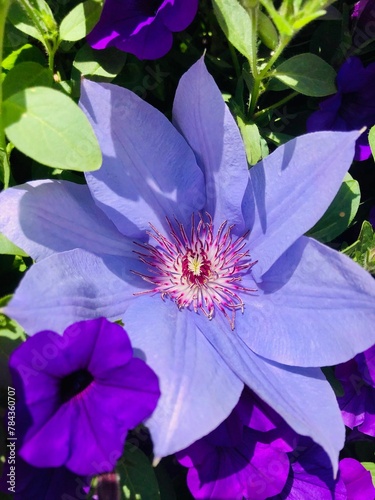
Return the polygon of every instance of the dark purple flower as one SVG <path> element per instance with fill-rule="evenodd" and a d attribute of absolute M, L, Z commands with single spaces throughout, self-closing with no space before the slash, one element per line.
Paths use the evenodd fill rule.
<path fill-rule="evenodd" d="M 364 45 L 368 41 L 375 38 L 375 0 L 359 0 L 354 6 L 353 11 L 351 16 L 352 20 L 352 26 L 351 30 L 352 34 L 352 44 L 354 48 L 358 48 Z"/>
<path fill-rule="evenodd" d="M 13 352 L 10 359 L 10 367 L 14 381 L 20 379 L 22 383 L 23 402 L 30 415 L 30 420 L 19 455 L 31 465 L 43 468 L 64 466 L 78 475 L 91 475 L 112 470 L 122 453 L 127 431 L 137 425 L 152 413 L 160 396 L 157 376 L 143 361 L 134 357 L 129 338 L 122 327 L 103 318 L 75 323 L 67 328 L 62 336 L 52 331 L 42 331 L 30 338 Z"/>
<path fill-rule="evenodd" d="M 188 487 L 195 498 L 219 500 L 223 499 L 234 500 L 250 499 L 255 500 L 262 500 L 280 492 L 285 484 L 289 469 L 289 459 L 286 452 L 291 451 L 291 443 L 295 435 L 285 423 L 272 409 L 249 390 L 245 390 L 242 395 L 240 401 L 227 419 L 215 430 L 186 449 L 178 453 L 177 457 L 180 463 L 189 468 L 187 479 Z"/>
<path fill-rule="evenodd" d="M 77 475 L 64 467 L 52 468 L 40 468 L 30 465 L 20 457 L 20 450 L 24 441 L 25 435 L 32 422 L 30 412 L 26 402 L 24 385 L 18 371 L 12 370 L 13 387 L 17 403 L 13 416 L 15 420 L 14 433 L 15 440 L 7 440 L 7 459 L 4 465 L 0 482 L 0 491 L 13 494 L 14 500 L 55 500 L 59 499 L 80 500 L 85 499 L 89 489 L 91 477 Z M 7 416 L 5 422 L 9 421 Z"/>
<path fill-rule="evenodd" d="M 140 59 L 156 59 L 162 57 L 171 49 L 173 41 L 172 33 L 184 30 L 194 19 L 198 6 L 198 0 L 105 0 L 100 20 L 86 38 L 88 42 L 94 49 L 103 49 L 110 46 L 114 46 L 123 51 L 132 53 Z"/>
<path fill-rule="evenodd" d="M 353 130 L 357 130 L 365 126 L 369 128 L 375 124 L 375 87 L 374 83 L 375 75 L 375 62 L 364 68 L 361 61 L 358 57 L 353 57 L 344 62 L 339 71 L 337 77 L 337 93 L 329 97 L 320 103 L 320 109 L 312 114 L 307 121 L 307 130 L 310 132 L 322 130 L 346 131 Z M 368 141 L 368 129 L 359 138 L 356 143 L 355 160 L 365 160 L 371 156 L 371 150 Z"/>
<path fill-rule="evenodd" d="M 368 219 L 372 226 L 375 231 L 375 206 L 373 207 L 372 207 L 369 214 Z"/>
<path fill-rule="evenodd" d="M 316 500 L 373 500 L 375 496 L 375 489 L 372 483 L 371 474 L 356 460 L 349 458 L 341 460 L 339 464 L 339 475 L 334 479 L 333 470 L 327 455 L 322 448 L 308 438 L 300 437 L 297 448 L 290 454 L 291 466 L 288 478 L 284 488 L 280 494 L 275 496 L 271 500 L 299 500 L 303 499 Z"/>
<path fill-rule="evenodd" d="M 90 479 L 75 474 L 64 467 L 54 468 L 38 468 L 30 465 L 18 456 L 15 463 L 15 483 L 14 488 L 10 489 L 11 485 L 8 482 L 10 475 L 9 467 L 5 467 L 0 482 L 0 490 L 6 493 L 13 493 L 13 500 L 55 500 L 59 499 L 82 500 L 86 498 L 86 494 L 90 483 Z"/>
<path fill-rule="evenodd" d="M 336 367 L 335 374 L 342 385 L 344 390 L 344 396 L 338 397 L 338 401 L 345 424 L 352 429 L 356 428 L 361 432 L 375 437 L 375 345 L 363 353 L 359 354 L 353 359 Z"/>
<path fill-rule="evenodd" d="M 287 481 L 283 490 L 274 500 L 295 500 L 299 499 L 320 500 L 346 500 L 346 494 L 344 485 L 342 481 L 335 480 L 333 470 L 327 455 L 321 447 L 315 444 L 310 438 L 300 437 L 295 450 L 290 454 L 291 466 Z"/>

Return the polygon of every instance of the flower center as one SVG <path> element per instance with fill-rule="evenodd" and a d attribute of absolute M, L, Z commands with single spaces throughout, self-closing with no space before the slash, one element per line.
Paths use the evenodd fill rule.
<path fill-rule="evenodd" d="M 61 380 L 60 385 L 60 397 L 62 402 L 64 403 L 68 401 L 88 387 L 94 379 L 91 373 L 84 369 L 80 369 L 66 376 Z"/>
<path fill-rule="evenodd" d="M 236 310 L 244 311 L 244 304 L 239 293 L 257 291 L 240 285 L 241 278 L 256 262 L 251 261 L 249 252 L 245 250 L 247 233 L 239 238 L 233 238 L 231 232 L 234 226 L 228 226 L 226 221 L 222 223 L 215 236 L 211 217 L 208 213 L 205 221 L 200 213 L 197 226 L 193 213 L 190 236 L 188 236 L 183 225 L 177 219 L 174 226 L 167 217 L 171 238 L 167 238 L 158 231 L 154 226 L 150 224 L 152 230 L 147 233 L 156 242 L 155 246 L 149 243 L 138 244 L 145 252 L 136 251 L 141 261 L 148 265 L 148 271 L 152 274 L 135 273 L 153 285 L 152 289 L 134 294 L 160 293 L 163 299 L 170 297 L 180 309 L 191 308 L 196 312 L 201 311 L 211 320 L 217 310 L 224 314 L 233 330 Z"/>
<path fill-rule="evenodd" d="M 143 12 L 148 16 L 155 16 L 158 10 L 162 4 L 164 0 L 142 0 L 144 1 L 140 4 L 142 7 Z"/>

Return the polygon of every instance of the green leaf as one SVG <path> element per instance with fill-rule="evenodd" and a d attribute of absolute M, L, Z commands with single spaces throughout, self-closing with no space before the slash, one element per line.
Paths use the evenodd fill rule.
<path fill-rule="evenodd" d="M 358 240 L 351 245 L 343 249 L 342 252 L 343 253 L 351 258 L 359 264 L 368 271 L 373 274 L 375 273 L 375 235 L 372 226 L 368 221 L 364 221 L 361 228 Z"/>
<path fill-rule="evenodd" d="M 19 2 L 13 1 L 9 10 L 8 18 L 13 25 L 22 32 L 44 43 L 44 39 L 43 35 L 36 26 L 21 6 Z"/>
<path fill-rule="evenodd" d="M 119 51 L 114 48 L 110 48 L 98 51 L 96 51 L 86 44 L 77 53 L 73 65 L 82 75 L 91 77 L 89 79 L 103 81 L 103 80 L 110 81 L 115 78 L 124 66 L 126 59 L 126 53 Z"/>
<path fill-rule="evenodd" d="M 124 455 L 121 460 L 117 465 L 116 470 L 120 476 L 120 480 L 122 496 L 122 500 L 160 500 L 159 487 L 154 470 L 149 460 L 145 454 L 133 445 L 126 443 Z"/>
<path fill-rule="evenodd" d="M 252 45 L 252 27 L 251 20 L 247 11 L 240 3 L 238 0 L 213 0 L 214 11 L 221 28 L 232 45 L 242 54 L 248 59 L 250 59 L 253 50 Z"/>
<path fill-rule="evenodd" d="M 368 137 L 369 143 L 374 160 L 375 158 L 375 126 L 374 126 L 370 129 Z"/>
<path fill-rule="evenodd" d="M 375 485 L 375 463 L 373 462 L 361 462 L 362 466 L 371 473 L 372 480 L 374 487 Z"/>
<path fill-rule="evenodd" d="M 36 62 L 42 65 L 46 63 L 46 58 L 44 54 L 36 47 L 30 44 L 25 44 L 17 50 L 13 51 L 4 59 L 2 63 L 2 67 L 6 70 L 11 70 L 17 64 L 23 62 L 30 62 L 28 61 Z"/>
<path fill-rule="evenodd" d="M 280 64 L 274 71 L 273 76 L 295 90 L 304 95 L 316 97 L 325 96 L 336 92 L 335 81 L 336 74 L 334 69 L 320 57 L 310 53 L 305 53 L 293 57 Z"/>
<path fill-rule="evenodd" d="M 360 188 L 358 182 L 351 177 L 350 174 L 347 174 L 336 196 L 323 216 L 313 228 L 307 234 L 324 243 L 331 241 L 347 229 L 353 220 L 358 210 L 360 202 Z"/>
<path fill-rule="evenodd" d="M 2 234 L 0 232 L 0 254 L 12 255 L 29 256 L 24 251 L 15 245 Z"/>
<path fill-rule="evenodd" d="M 266 47 L 267 47 L 271 50 L 275 50 L 278 44 L 279 40 L 278 33 L 272 21 L 261 11 L 259 11 L 258 28 L 259 37 Z"/>
<path fill-rule="evenodd" d="M 13 25 L 21 31 L 37 39 L 47 46 L 45 41 L 57 38 L 58 30 L 57 25 L 50 7 L 45 0 L 18 0 L 17 2 L 13 2 L 10 8 L 8 16 Z"/>
<path fill-rule="evenodd" d="M 25 337 L 24 331 L 17 323 L 1 313 L 0 314 L 0 390 L 12 386 L 12 382 L 8 366 L 9 364 L 9 358 L 12 352 L 24 341 Z"/>
<path fill-rule="evenodd" d="M 258 161 L 262 159 L 263 155 L 263 151 L 262 138 L 260 135 L 258 127 L 255 123 L 245 123 L 239 115 L 237 118 L 238 127 L 239 126 L 244 143 L 248 162 L 251 165 L 255 165 Z"/>
<path fill-rule="evenodd" d="M 85 115 L 72 100 L 61 92 L 45 87 L 33 87 L 16 93 L 3 102 L 3 121 L 6 135 L 11 142 L 22 152 L 33 159 L 50 167 L 83 171 L 97 170 L 100 166 L 102 159 L 100 149 L 94 133 Z"/>
<path fill-rule="evenodd" d="M 88 0 L 79 4 L 70 12 L 67 15 L 62 21 L 60 27 L 60 40 L 75 41 L 83 39 L 92 29 L 99 20 L 102 9 L 102 2 L 95 0 Z"/>
<path fill-rule="evenodd" d="M 53 75 L 52 71 L 45 67 L 44 67 L 37 63 L 33 62 L 25 62 L 15 66 L 12 70 L 9 71 L 3 83 L 3 96 L 5 100 L 11 95 L 26 88 L 36 86 L 52 86 L 53 82 Z"/>

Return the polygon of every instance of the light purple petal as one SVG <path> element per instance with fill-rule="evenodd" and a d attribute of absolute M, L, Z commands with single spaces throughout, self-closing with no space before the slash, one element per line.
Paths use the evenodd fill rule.
<path fill-rule="evenodd" d="M 80 105 L 88 117 L 96 133 L 103 155 L 103 165 L 96 173 L 86 173 L 87 182 L 97 204 L 115 224 L 122 233 L 130 237 L 145 237 L 145 231 L 150 228 L 149 223 L 153 223 L 158 229 L 167 228 L 165 216 L 176 216 L 182 223 L 189 223 L 192 211 L 197 211 L 204 205 L 205 197 L 202 173 L 196 163 L 194 155 L 185 141 L 163 114 L 126 89 L 108 84 L 91 82 L 86 80 L 83 84 Z"/>
<path fill-rule="evenodd" d="M 59 181 L 44 180 L 32 182 L 3 191 L 0 195 L 0 232 L 25 251 L 35 260 L 39 260 L 56 252 L 61 252 L 75 248 L 80 248 L 103 254 L 119 255 L 123 256 L 131 252 L 131 243 L 121 234 L 117 230 L 113 224 L 95 204 L 87 186 L 75 184 L 67 181 Z"/>
<path fill-rule="evenodd" d="M 287 250 L 263 277 L 263 282 L 258 285 L 259 292 L 247 298 L 245 313 L 236 317 L 238 335 L 257 354 L 284 364 L 300 366 L 323 366 L 332 365 L 348 360 L 375 343 L 375 281 L 365 270 L 344 255 L 329 248 L 310 238 L 302 237 Z"/>
<path fill-rule="evenodd" d="M 226 320 L 218 315 L 211 322 L 204 317 L 196 315 L 196 322 L 202 332 L 228 365 L 239 378 L 260 397 L 285 419 L 288 424 L 299 434 L 309 436 L 323 447 L 331 459 L 334 469 L 337 470 L 338 454 L 344 443 L 344 427 L 339 408 L 334 393 L 319 368 L 310 368 L 290 367 L 269 361 L 257 355 L 247 347 L 237 335 L 235 331 L 231 331 Z"/>
<path fill-rule="evenodd" d="M 205 175 L 207 201 L 205 209 L 213 218 L 217 229 L 225 219 L 231 224 L 236 224 L 235 233 L 240 233 L 244 231 L 244 223 L 241 206 L 248 179 L 248 167 L 242 139 L 238 128 L 214 80 L 207 70 L 202 57 L 198 62 L 191 67 L 181 78 L 177 89 L 173 111 L 174 122 L 187 140 L 197 157 L 198 163 Z"/>
<path fill-rule="evenodd" d="M 218 426 L 230 413 L 240 397 L 243 385 L 234 373 L 228 368 L 219 355 L 195 327 L 194 322 L 194 313 L 187 311 L 180 311 L 174 303 L 167 300 L 164 304 L 160 297 L 138 297 L 126 311 L 123 320 L 135 351 L 143 351 L 147 363 L 155 372 L 158 377 L 162 396 L 155 411 L 146 424 L 150 429 L 154 446 L 154 454 L 158 457 L 165 456 L 185 448 Z"/>
<path fill-rule="evenodd" d="M 355 132 L 319 132 L 305 135 L 292 140 L 276 149 L 272 154 L 250 169 L 250 181 L 249 192 L 244 196 L 251 196 L 252 188 L 256 206 L 255 223 L 250 228 L 250 252 L 253 259 L 259 261 L 254 271 L 259 276 L 266 272 L 282 253 L 316 223 L 326 210 L 334 198 L 353 159 L 355 141 L 360 133 Z M 250 222 L 253 217 L 253 213 L 243 213 Z"/>
<path fill-rule="evenodd" d="M 121 318 L 128 304 L 134 300 L 133 293 L 140 291 L 144 285 L 141 279 L 130 272 L 139 268 L 139 260 L 108 256 L 100 257 L 79 249 L 75 249 L 68 252 L 53 255 L 32 266 L 21 282 L 9 304 L 3 309 L 4 313 L 15 319 L 24 327 L 27 334 L 32 335 L 43 328 L 53 330 L 61 334 L 65 328 L 76 321 L 101 317 L 105 317 L 114 321 Z"/>

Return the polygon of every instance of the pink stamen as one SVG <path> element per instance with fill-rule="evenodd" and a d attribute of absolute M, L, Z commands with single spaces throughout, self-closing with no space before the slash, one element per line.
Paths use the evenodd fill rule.
<path fill-rule="evenodd" d="M 192 215 L 191 233 L 189 238 L 182 223 L 175 219 L 177 230 L 170 220 L 166 218 L 171 236 L 171 241 L 160 233 L 157 228 L 150 224 L 152 231 L 147 232 L 157 245 L 136 243 L 143 251 L 135 251 L 141 261 L 146 264 L 151 275 L 133 272 L 144 280 L 154 285 L 152 289 L 136 293 L 133 295 L 144 295 L 150 293 L 160 293 L 163 300 L 168 297 L 175 301 L 179 309 L 192 307 L 195 312 L 202 311 L 207 318 L 211 320 L 217 308 L 227 319 L 233 330 L 235 325 L 235 314 L 237 310 L 244 311 L 244 303 L 239 294 L 258 291 L 238 285 L 243 275 L 257 263 L 251 261 L 249 252 L 245 249 L 248 232 L 234 240 L 231 233 L 234 226 L 228 226 L 226 221 L 221 224 L 215 236 L 214 234 L 212 217 L 207 213 L 207 222 L 200 213 L 197 226 L 194 215 Z"/>

